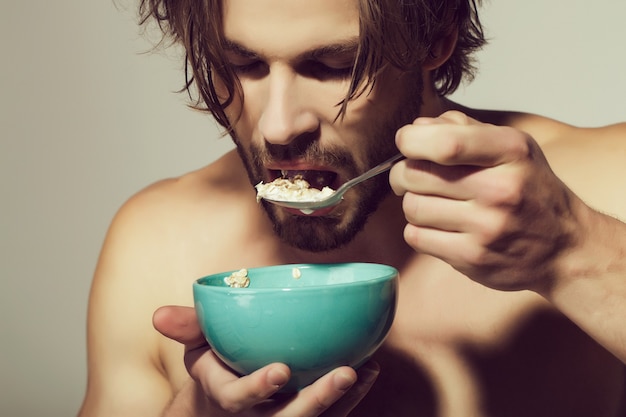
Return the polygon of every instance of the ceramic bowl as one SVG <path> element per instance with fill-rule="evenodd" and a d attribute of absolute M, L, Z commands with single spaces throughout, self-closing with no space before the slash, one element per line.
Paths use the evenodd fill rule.
<path fill-rule="evenodd" d="M 218 357 L 240 375 L 248 374 L 270 363 L 279 362 L 288 364 L 293 376 L 283 391 L 297 391 L 336 367 L 346 365 L 357 368 L 367 360 L 383 342 L 393 321 L 396 306 L 398 271 L 390 266 L 367 263 L 344 263 L 340 264 L 292 264 L 248 269 L 249 286 L 245 288 L 232 288 L 225 281 L 235 270 L 202 277 L 193 284 L 195 306 L 200 325 L 208 342 Z"/>

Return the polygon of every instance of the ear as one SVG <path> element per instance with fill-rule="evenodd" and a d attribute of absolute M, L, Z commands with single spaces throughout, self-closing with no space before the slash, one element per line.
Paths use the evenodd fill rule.
<path fill-rule="evenodd" d="M 454 29 L 451 33 L 439 40 L 431 49 L 429 54 L 422 67 L 427 70 L 435 70 L 445 63 L 451 56 L 455 48 L 458 37 L 458 30 Z"/>

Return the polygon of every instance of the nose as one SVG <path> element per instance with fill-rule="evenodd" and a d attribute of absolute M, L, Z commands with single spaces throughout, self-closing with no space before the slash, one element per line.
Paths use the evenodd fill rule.
<path fill-rule="evenodd" d="M 266 141 L 273 144 L 282 145 L 288 144 L 301 135 L 316 131 L 319 127 L 319 121 L 312 107 L 312 97 L 307 89 L 307 80 L 286 68 L 271 69 L 267 79 L 266 96 L 263 109 L 258 123 L 260 132 Z"/>

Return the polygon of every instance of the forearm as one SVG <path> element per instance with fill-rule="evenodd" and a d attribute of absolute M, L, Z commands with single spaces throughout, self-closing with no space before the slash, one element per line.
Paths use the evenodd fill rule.
<path fill-rule="evenodd" d="M 587 206 L 580 214 L 583 232 L 574 246 L 564 255 L 559 267 L 559 273 L 550 287 L 541 293 L 552 303 L 591 336 L 626 364 L 626 224 L 616 219 L 591 210 Z"/>

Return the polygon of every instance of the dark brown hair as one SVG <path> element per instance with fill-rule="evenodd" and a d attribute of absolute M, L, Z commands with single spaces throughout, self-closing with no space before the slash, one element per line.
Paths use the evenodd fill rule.
<path fill-rule="evenodd" d="M 340 114 L 344 113 L 347 102 L 373 86 L 380 70 L 388 64 L 407 71 L 416 70 L 429 57 L 433 57 L 433 48 L 446 37 L 456 32 L 457 40 L 452 56 L 442 65 L 433 71 L 432 77 L 437 92 L 443 96 L 455 91 L 464 79 L 472 80 L 475 69 L 471 54 L 484 45 L 485 40 L 477 9 L 480 0 L 358 0 L 360 9 L 360 43 L 353 71 L 351 85 L 341 106 Z M 224 57 L 222 21 L 222 0 L 141 0 L 139 8 L 141 25 L 153 19 L 157 22 L 165 37 L 182 44 L 186 51 L 184 89 L 192 96 L 191 91 L 195 88 L 198 94 L 195 100 L 195 107 L 210 111 L 219 123 L 229 130 L 231 126 L 224 111 L 233 101 L 235 95 L 241 95 L 239 84 Z M 214 82 L 217 78 L 227 89 L 224 97 L 218 96 Z"/>

